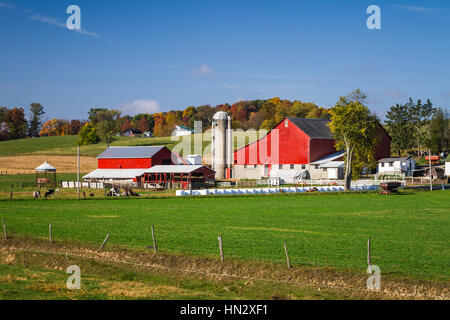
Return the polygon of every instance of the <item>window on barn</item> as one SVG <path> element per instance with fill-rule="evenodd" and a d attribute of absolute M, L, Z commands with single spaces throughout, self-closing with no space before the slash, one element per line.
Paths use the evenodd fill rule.
<path fill-rule="evenodd" d="M 293 168 L 294 170 L 294 165 L 292 163 L 290 166 L 291 171 Z"/>
<path fill-rule="evenodd" d="M 319 169 L 319 165 L 315 165 L 314 167 L 315 169 Z"/>
<path fill-rule="evenodd" d="M 283 169 L 283 165 L 280 164 L 278 167 L 280 168 L 278 169 Z"/>
<path fill-rule="evenodd" d="M 392 167 L 393 166 L 393 162 L 389 162 L 389 166 Z"/>
<path fill-rule="evenodd" d="M 288 127 L 288 120 L 285 120 L 285 127 Z"/>
<path fill-rule="evenodd" d="M 244 168 L 247 168 L 247 164 L 244 164 Z"/>
<path fill-rule="evenodd" d="M 323 172 L 327 172 L 327 168 L 322 168 L 323 170 Z"/>
<path fill-rule="evenodd" d="M 306 165 L 304 163 L 302 166 L 302 169 L 306 169 Z"/>

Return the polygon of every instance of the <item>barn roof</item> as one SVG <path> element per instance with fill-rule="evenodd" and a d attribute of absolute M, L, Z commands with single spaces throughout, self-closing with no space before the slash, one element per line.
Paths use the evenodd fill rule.
<path fill-rule="evenodd" d="M 82 177 L 84 178 L 82 179 L 133 179 L 135 178 L 143 175 L 145 171 L 145 169 L 97 169 Z"/>
<path fill-rule="evenodd" d="M 54 167 L 45 161 L 44 163 L 39 166 L 34 170 L 42 172 L 49 171 L 56 171 L 55 167 Z"/>
<path fill-rule="evenodd" d="M 191 173 L 199 169 L 205 167 L 202 165 L 157 165 L 155 166 L 154 166 L 149 169 L 145 169 L 145 173 Z M 206 167 L 205 168 L 207 169 L 212 171 L 212 170 Z"/>
<path fill-rule="evenodd" d="M 403 162 L 409 159 L 411 159 L 412 158 L 408 156 L 406 157 L 397 157 L 385 158 L 378 160 L 379 163 L 383 163 L 394 162 L 398 161 Z"/>
<path fill-rule="evenodd" d="M 114 159 L 135 158 L 151 158 L 157 153 L 165 147 L 163 146 L 135 146 L 131 147 L 110 147 L 98 156 L 97 159 Z"/>
<path fill-rule="evenodd" d="M 321 159 L 311 162 L 311 164 L 316 165 L 326 164 L 326 163 L 330 162 L 335 161 L 340 158 L 345 154 L 345 151 L 341 151 L 334 153 L 327 156 Z"/>
<path fill-rule="evenodd" d="M 288 119 L 301 130 L 307 134 L 310 138 L 315 139 L 333 139 L 331 132 L 327 124 L 331 121 L 324 119 L 310 119 L 294 118 L 288 117 Z"/>

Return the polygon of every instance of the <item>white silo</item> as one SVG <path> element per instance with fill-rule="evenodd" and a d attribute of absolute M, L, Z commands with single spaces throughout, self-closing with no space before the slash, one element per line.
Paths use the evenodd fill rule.
<path fill-rule="evenodd" d="M 216 173 L 216 179 L 224 179 L 226 176 L 225 172 L 226 168 L 231 168 L 233 160 L 233 144 L 232 139 L 231 118 L 226 112 L 220 111 L 213 115 L 212 126 L 212 168 Z"/>

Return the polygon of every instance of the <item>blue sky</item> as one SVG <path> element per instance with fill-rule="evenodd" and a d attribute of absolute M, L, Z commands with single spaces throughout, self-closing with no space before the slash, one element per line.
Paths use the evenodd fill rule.
<path fill-rule="evenodd" d="M 190 105 L 232 103 L 241 100 L 277 97 L 293 100 L 310 101 L 325 107 L 332 106 L 340 96 L 360 87 L 369 96 L 368 106 L 382 118 L 391 104 L 407 101 L 408 97 L 431 99 L 435 106 L 450 107 L 450 1 L 374 1 L 353 0 L 341 1 L 291 1 L 239 0 L 218 1 L 164 0 L 159 1 L 41 0 L 0 0 L 0 106 L 28 108 L 30 102 L 40 102 L 45 108 L 47 118 L 86 118 L 90 107 L 108 107 L 120 109 L 128 114 L 183 109 Z M 66 9 L 71 3 L 81 7 L 81 33 L 65 29 Z M 367 8 L 371 3 L 381 7 L 381 30 L 370 30 L 366 28 Z"/>

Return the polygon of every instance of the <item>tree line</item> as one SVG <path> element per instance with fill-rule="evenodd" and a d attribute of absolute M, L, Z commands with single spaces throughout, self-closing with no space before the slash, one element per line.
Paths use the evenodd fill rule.
<path fill-rule="evenodd" d="M 72 135 L 77 135 L 84 124 L 84 121 L 76 120 L 54 119 L 43 122 L 44 109 L 42 105 L 38 103 L 31 103 L 29 107 L 30 115 L 29 119 L 26 118 L 24 108 L 14 108 L 0 107 L 0 141 L 5 140 L 11 140 L 29 137 L 49 136 Z"/>
<path fill-rule="evenodd" d="M 182 110 L 175 110 L 153 114 L 143 113 L 134 116 L 124 115 L 118 110 L 103 108 L 90 108 L 87 120 L 50 119 L 42 123 L 42 118 L 45 113 L 43 107 L 38 103 L 30 103 L 30 118 L 26 119 L 23 108 L 12 108 L 0 107 L 0 140 L 18 139 L 28 137 L 68 135 L 79 135 L 78 144 L 91 144 L 103 141 L 109 145 L 117 134 L 123 133 L 131 129 L 136 129 L 142 132 L 148 132 L 157 137 L 170 136 L 176 125 L 183 125 L 193 130 L 194 121 L 201 121 L 204 130 L 210 127 L 213 115 L 219 111 L 225 111 L 230 115 L 234 129 L 271 129 L 285 117 L 332 119 L 332 108 L 327 109 L 310 102 L 294 101 L 275 97 L 271 99 L 241 101 L 231 104 L 189 106 Z M 416 101 L 410 98 L 406 103 L 391 106 L 386 115 L 384 126 L 392 138 L 392 150 L 398 155 L 414 155 L 421 156 L 429 148 L 433 153 L 448 152 L 450 138 L 448 110 L 434 107 L 430 100 L 424 102 L 420 99 Z M 353 92 L 350 101 L 364 101 L 364 94 L 358 91 Z"/>

